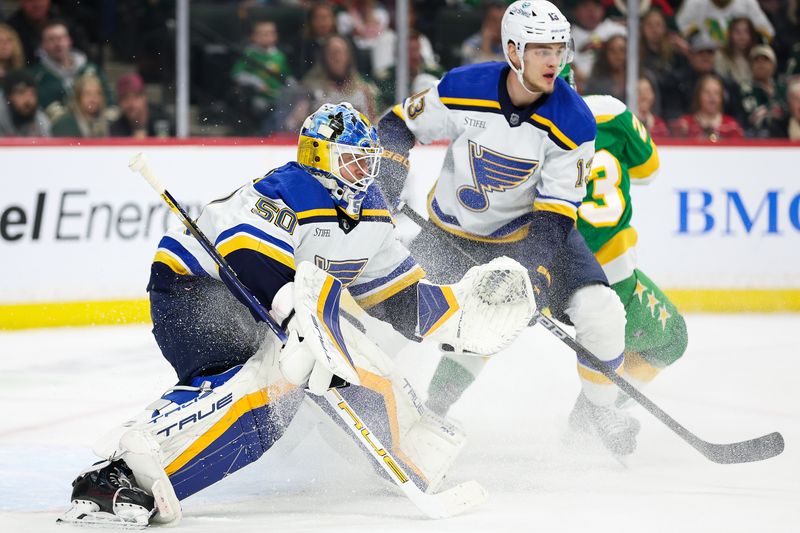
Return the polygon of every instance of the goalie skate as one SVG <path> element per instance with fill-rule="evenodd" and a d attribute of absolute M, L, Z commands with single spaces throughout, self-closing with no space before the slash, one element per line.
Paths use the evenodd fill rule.
<path fill-rule="evenodd" d="M 148 526 L 149 522 L 155 511 L 154 498 L 138 487 L 131 471 L 121 459 L 106 464 L 100 468 L 82 474 L 73 482 L 72 507 L 57 522 L 86 527 L 130 529 L 142 529 Z"/>
<path fill-rule="evenodd" d="M 590 402 L 585 395 L 581 392 L 570 415 L 569 420 L 570 427 L 575 431 L 594 434 L 609 451 L 616 456 L 626 456 L 632 454 L 636 448 L 636 438 L 641 426 L 639 421 L 623 412 L 614 406 L 599 406 Z"/>

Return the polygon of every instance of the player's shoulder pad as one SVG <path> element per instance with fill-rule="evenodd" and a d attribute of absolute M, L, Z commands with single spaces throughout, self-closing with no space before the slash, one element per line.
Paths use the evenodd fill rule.
<path fill-rule="evenodd" d="M 394 225 L 394 221 L 392 217 L 386 200 L 377 184 L 374 183 L 368 188 L 366 196 L 362 203 L 361 220 L 368 220 L 376 222 L 387 222 Z"/>
<path fill-rule="evenodd" d="M 295 162 L 291 162 L 277 168 L 255 181 L 253 186 L 257 193 L 268 198 L 283 201 L 292 211 L 299 212 L 325 208 L 334 208 L 328 191 L 301 165 Z"/>
<path fill-rule="evenodd" d="M 608 95 L 590 95 L 583 98 L 594 116 L 597 123 L 600 124 L 612 120 L 627 111 L 626 105 L 615 97 Z"/>
<path fill-rule="evenodd" d="M 458 67 L 446 73 L 439 83 L 437 88 L 440 99 L 445 106 L 452 109 L 469 109 L 480 110 L 495 109 L 499 111 L 500 107 L 498 100 L 498 83 L 500 75 L 505 67 L 505 63 L 497 62 L 490 62 Z"/>
<path fill-rule="evenodd" d="M 557 145 L 566 150 L 573 150 L 584 143 L 595 140 L 597 128 L 596 122 L 589 107 L 579 95 L 561 78 L 557 78 L 554 90 L 547 100 L 529 119 L 533 125 L 548 132 L 548 137 Z"/>

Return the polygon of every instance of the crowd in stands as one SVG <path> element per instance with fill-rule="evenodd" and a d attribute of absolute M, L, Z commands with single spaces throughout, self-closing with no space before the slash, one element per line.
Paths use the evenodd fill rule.
<path fill-rule="evenodd" d="M 408 43 L 398 43 L 394 0 L 192 0 L 191 5 L 191 95 L 200 122 L 221 127 L 205 129 L 204 134 L 259 135 L 298 131 L 304 118 L 323 102 L 348 100 L 375 120 L 395 102 L 395 68 L 398 46 L 408 47 L 410 94 L 430 88 L 447 69 L 487 61 L 504 61 L 500 24 L 507 0 L 410 0 Z M 168 137 L 176 134 L 171 112 L 175 91 L 175 0 L 126 0 L 106 1 L 0 0 L 0 137 Z M 718 140 L 741 138 L 786 138 L 800 141 L 800 0 L 640 0 L 638 105 L 634 111 L 654 137 Z M 625 101 L 628 36 L 624 0 L 553 0 L 572 22 L 575 57 L 571 67 L 577 90 L 582 94 L 609 94 Z"/>

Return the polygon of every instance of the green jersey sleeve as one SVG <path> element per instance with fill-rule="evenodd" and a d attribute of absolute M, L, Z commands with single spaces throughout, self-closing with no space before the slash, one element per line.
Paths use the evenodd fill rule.
<path fill-rule="evenodd" d="M 594 96 L 587 99 L 597 120 L 598 128 L 596 143 L 596 150 L 606 149 L 616 157 L 622 166 L 626 168 L 632 181 L 645 180 L 653 177 L 659 166 L 658 151 L 646 128 L 622 102 L 610 96 Z"/>
<path fill-rule="evenodd" d="M 644 183 L 653 177 L 659 165 L 657 150 L 645 127 L 618 99 L 605 95 L 584 97 L 597 121 L 596 153 L 591 166 L 586 195 L 579 209 L 578 228 L 603 268 L 610 282 L 615 283 L 627 278 L 632 274 L 636 266 L 635 248 L 637 240 L 636 230 L 630 225 L 633 210 L 630 195 L 630 183 Z"/>

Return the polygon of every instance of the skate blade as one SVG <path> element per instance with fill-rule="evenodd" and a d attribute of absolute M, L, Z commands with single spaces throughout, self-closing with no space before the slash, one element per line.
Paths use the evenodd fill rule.
<path fill-rule="evenodd" d="M 147 522 L 143 523 L 124 520 L 111 514 L 98 512 L 83 515 L 74 519 L 63 517 L 56 520 L 56 524 L 67 524 L 80 527 L 93 528 L 133 530 L 142 530 L 149 526 Z"/>
<path fill-rule="evenodd" d="M 67 524 L 75 526 L 91 528 L 107 528 L 131 530 L 140 530 L 146 528 L 149 522 L 149 516 L 146 512 L 134 513 L 129 509 L 125 510 L 123 515 L 119 515 L 101 511 L 97 505 L 91 502 L 81 501 L 73 501 L 73 507 L 64 514 L 64 516 L 56 520 L 56 524 Z"/>

